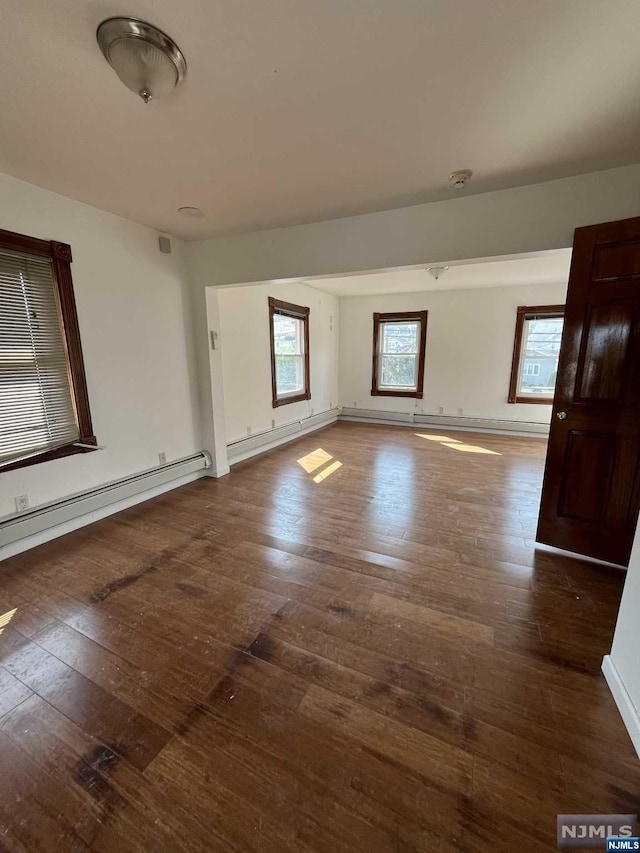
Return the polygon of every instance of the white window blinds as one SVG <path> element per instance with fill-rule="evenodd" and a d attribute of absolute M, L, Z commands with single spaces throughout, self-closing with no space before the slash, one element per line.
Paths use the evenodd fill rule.
<path fill-rule="evenodd" d="M 58 298 L 50 260 L 46 258 L 0 250 L 0 465 L 76 441 L 79 436 Z"/>

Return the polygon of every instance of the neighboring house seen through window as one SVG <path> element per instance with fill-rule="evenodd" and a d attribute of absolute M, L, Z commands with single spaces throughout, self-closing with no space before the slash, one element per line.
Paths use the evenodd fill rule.
<path fill-rule="evenodd" d="M 65 244 L 33 238 L 0 230 L 0 472 L 89 450 L 97 444 L 93 434 L 71 275 L 71 248 Z"/>
<path fill-rule="evenodd" d="M 563 328 L 564 305 L 530 307 L 522 306 L 517 309 L 517 319 L 508 403 L 538 403 L 551 404 L 553 400 L 557 375 L 559 354 Z"/>
<path fill-rule="evenodd" d="M 269 313 L 272 379 L 272 404 L 274 408 L 290 403 L 310 399 L 309 309 L 269 297 Z"/>
<path fill-rule="evenodd" d="M 426 310 L 416 312 L 373 314 L 373 344 L 372 395 L 422 398 L 423 394 L 424 369 L 426 345 L 427 315 Z"/>

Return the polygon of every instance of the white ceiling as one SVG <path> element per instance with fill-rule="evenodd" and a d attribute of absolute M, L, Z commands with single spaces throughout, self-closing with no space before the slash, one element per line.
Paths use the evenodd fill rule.
<path fill-rule="evenodd" d="M 452 265 L 437 281 L 424 269 L 418 269 L 312 280 L 305 283 L 317 289 L 342 297 L 429 291 L 451 290 L 510 286 L 530 284 L 567 283 L 572 250 L 568 249 L 541 256 L 498 261 L 460 264 Z"/>
<path fill-rule="evenodd" d="M 0 170 L 164 231 L 190 238 L 296 223 L 450 197 L 447 175 L 452 169 L 471 168 L 476 173 L 466 192 L 480 192 L 640 161 L 640 1 L 632 0 L 283 0 L 3 0 L 0 13 Z M 100 20 L 120 13 L 144 18 L 168 32 L 184 51 L 190 69 L 185 84 L 166 99 L 146 106 L 120 83 L 96 46 L 95 31 Z M 180 205 L 200 206 L 207 216 L 187 221 L 176 213 Z"/>

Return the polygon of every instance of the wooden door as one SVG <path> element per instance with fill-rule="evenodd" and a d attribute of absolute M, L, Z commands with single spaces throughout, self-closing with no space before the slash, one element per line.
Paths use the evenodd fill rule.
<path fill-rule="evenodd" d="M 640 217 L 576 229 L 556 387 L 543 488 L 537 540 L 550 545 L 627 566 L 640 506 Z"/>

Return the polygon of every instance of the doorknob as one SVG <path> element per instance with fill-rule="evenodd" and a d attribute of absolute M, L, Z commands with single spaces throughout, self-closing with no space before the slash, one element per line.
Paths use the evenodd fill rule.
<path fill-rule="evenodd" d="M 567 418 L 567 413 L 564 411 L 559 411 L 556 416 L 557 416 L 558 419 L 563 420 Z"/>

